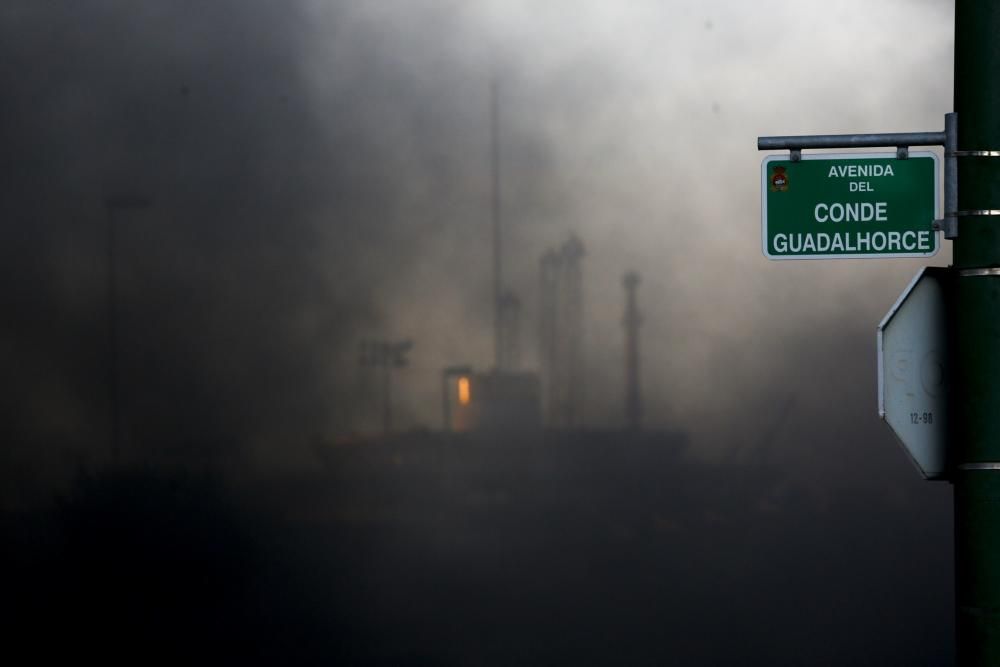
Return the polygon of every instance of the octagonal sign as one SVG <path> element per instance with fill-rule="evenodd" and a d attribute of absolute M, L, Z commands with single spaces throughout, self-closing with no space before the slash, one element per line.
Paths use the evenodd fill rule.
<path fill-rule="evenodd" d="M 879 413 L 900 441 L 912 461 L 926 479 L 946 479 L 947 399 L 946 282 L 947 272 L 944 268 L 926 267 L 917 274 L 879 325 L 877 332 L 878 358 Z"/>

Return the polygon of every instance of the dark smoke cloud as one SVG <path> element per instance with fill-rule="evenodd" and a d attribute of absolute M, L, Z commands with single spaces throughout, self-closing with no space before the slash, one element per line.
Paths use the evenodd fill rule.
<path fill-rule="evenodd" d="M 4 9 L 4 78 L 9 99 L 3 125 L 7 150 L 5 271 L 9 311 L 5 352 L 16 371 L 9 385 L 14 440 L 35 451 L 60 452 L 71 459 L 89 456 L 106 431 L 106 195 L 140 193 L 154 200 L 150 209 L 116 212 L 121 376 L 126 436 L 156 447 L 175 441 L 296 439 L 365 426 L 364 410 L 377 396 L 358 395 L 356 348 L 361 335 L 414 336 L 433 352 L 435 336 L 467 358 L 481 357 L 488 320 L 485 227 L 488 78 L 505 64 L 465 63 L 452 44 L 435 45 L 457 23 L 451 8 L 430 3 L 409 15 L 343 5 L 216 3 L 206 8 L 193 3 L 141 5 L 107 2 L 82 5 L 13 4 Z M 545 172 L 543 152 L 527 150 L 527 172 Z M 418 368 L 419 384 L 431 385 L 439 360 Z"/>
<path fill-rule="evenodd" d="M 2 126 L 6 149 L 4 280 L 8 311 L 5 356 L 15 370 L 7 386 L 15 431 L 24 445 L 35 450 L 90 449 L 106 434 L 106 195 L 136 191 L 153 199 L 151 209 L 116 212 L 121 374 L 127 435 L 155 446 L 178 440 L 235 438 L 266 434 L 276 423 L 295 431 L 322 428 L 331 413 L 345 419 L 329 369 L 332 352 L 351 343 L 352 327 L 379 319 L 371 303 L 372 286 L 345 268 L 367 235 L 378 235 L 392 187 L 370 135 L 353 125 L 333 138 L 322 130 L 298 61 L 305 20 L 297 6 L 186 3 L 135 6 L 127 3 L 92 3 L 57 6 L 21 3 L 5 8 L 3 44 L 7 98 Z M 312 213 L 322 201 L 335 201 L 338 215 L 327 221 L 339 243 L 331 243 Z M 340 268 L 338 281 L 326 280 L 329 265 Z"/>

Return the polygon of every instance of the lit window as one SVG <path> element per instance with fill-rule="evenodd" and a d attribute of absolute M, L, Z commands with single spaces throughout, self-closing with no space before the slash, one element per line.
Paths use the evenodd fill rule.
<path fill-rule="evenodd" d="M 458 401 L 460 405 L 469 405 L 471 397 L 470 388 L 470 384 L 469 377 L 458 377 L 457 385 L 458 395 Z"/>

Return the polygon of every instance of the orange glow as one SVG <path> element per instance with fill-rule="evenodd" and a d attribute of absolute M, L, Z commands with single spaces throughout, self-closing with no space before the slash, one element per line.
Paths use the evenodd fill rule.
<path fill-rule="evenodd" d="M 458 398 L 459 405 L 469 405 L 471 398 L 469 378 L 465 377 L 459 377 L 457 382 Z"/>

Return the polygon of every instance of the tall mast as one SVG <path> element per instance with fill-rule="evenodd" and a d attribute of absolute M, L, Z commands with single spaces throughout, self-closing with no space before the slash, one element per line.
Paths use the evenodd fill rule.
<path fill-rule="evenodd" d="M 498 372 L 501 368 L 502 354 L 501 349 L 503 344 L 502 335 L 502 282 L 501 243 L 500 179 L 499 158 L 499 106 L 497 82 L 495 76 L 491 81 L 491 143 L 492 165 L 492 200 L 491 205 L 493 240 L 493 284 L 494 350 L 494 367 Z"/>

